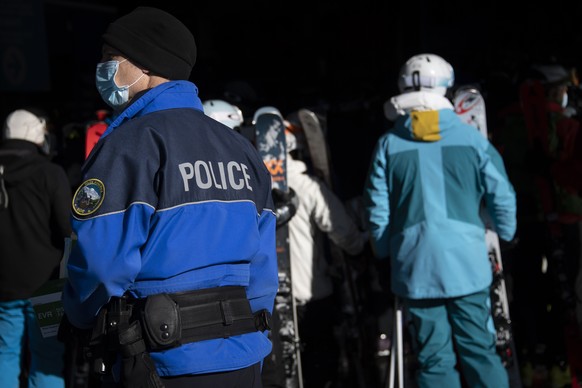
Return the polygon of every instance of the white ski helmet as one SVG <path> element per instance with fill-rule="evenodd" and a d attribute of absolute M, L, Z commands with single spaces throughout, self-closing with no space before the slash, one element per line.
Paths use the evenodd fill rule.
<path fill-rule="evenodd" d="M 242 112 L 238 107 L 222 100 L 214 99 L 204 101 L 203 104 L 204 113 L 215 120 L 218 121 L 232 129 L 242 124 L 244 120 Z"/>
<path fill-rule="evenodd" d="M 566 68 L 560 65 L 556 64 L 552 64 L 550 65 L 533 65 L 532 69 L 537 72 L 543 76 L 543 83 L 550 85 L 564 85 L 570 83 L 570 74 Z"/>
<path fill-rule="evenodd" d="M 25 109 L 17 109 L 7 116 L 4 126 L 4 139 L 19 139 L 28 141 L 41 146 L 46 141 L 47 128 L 47 124 L 45 119 Z"/>
<path fill-rule="evenodd" d="M 440 56 L 426 53 L 413 56 L 409 59 L 406 62 L 401 68 L 398 81 L 398 86 L 401 93 L 420 90 L 432 92 L 444 96 L 448 88 L 452 87 L 454 83 L 454 71 L 451 65 Z"/>
<path fill-rule="evenodd" d="M 259 116 L 263 114 L 274 114 L 278 116 L 282 117 L 282 115 L 278 109 L 272 106 L 264 106 L 255 111 L 252 122 L 253 126 L 255 124 Z"/>

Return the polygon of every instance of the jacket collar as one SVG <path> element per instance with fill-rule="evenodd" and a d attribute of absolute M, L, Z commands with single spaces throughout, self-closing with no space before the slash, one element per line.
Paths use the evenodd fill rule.
<path fill-rule="evenodd" d="M 203 107 L 200 99 L 198 96 L 198 88 L 192 82 L 186 81 L 170 81 L 159 85 L 149 90 L 142 95 L 118 115 L 103 134 L 102 137 L 106 136 L 116 128 L 120 126 L 125 122 L 134 118 L 140 117 L 153 112 L 169 109 L 186 108 L 197 109 L 203 112 Z"/>
<path fill-rule="evenodd" d="M 453 109 L 453 105 L 446 97 L 433 93 L 425 91 L 417 91 L 401 94 L 393 97 L 385 103 L 384 108 L 385 115 L 390 121 L 395 121 L 398 116 L 404 115 L 413 111 L 425 111 L 447 109 Z"/>

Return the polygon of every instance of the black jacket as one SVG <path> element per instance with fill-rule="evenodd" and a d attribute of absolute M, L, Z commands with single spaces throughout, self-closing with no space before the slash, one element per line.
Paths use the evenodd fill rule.
<path fill-rule="evenodd" d="M 49 161 L 35 144 L 24 140 L 10 139 L 0 144 L 0 166 L 4 166 L 4 181 L 9 200 L 7 209 L 0 211 L 0 301 L 8 301 L 27 298 L 52 276 L 58 275 L 58 270 L 64 247 L 64 238 L 71 235 L 70 218 L 71 190 L 65 171 L 58 165 Z"/>

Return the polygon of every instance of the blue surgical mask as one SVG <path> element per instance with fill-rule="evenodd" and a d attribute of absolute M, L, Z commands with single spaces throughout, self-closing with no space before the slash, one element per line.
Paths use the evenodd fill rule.
<path fill-rule="evenodd" d="M 116 60 L 108 61 L 97 64 L 96 71 L 96 85 L 97 89 L 104 101 L 114 109 L 121 109 L 129 100 L 129 88 L 141 79 L 144 74 L 139 77 L 132 84 L 119 87 L 115 82 L 115 78 L 120 64 L 127 60 L 127 59 L 120 62 Z"/>

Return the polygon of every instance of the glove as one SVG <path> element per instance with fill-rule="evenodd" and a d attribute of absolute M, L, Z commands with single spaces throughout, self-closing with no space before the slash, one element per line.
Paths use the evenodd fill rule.
<path fill-rule="evenodd" d="M 152 359 L 146 349 L 144 341 L 142 337 L 141 328 L 138 321 L 134 321 L 126 330 L 119 331 L 119 341 L 122 358 L 122 368 L 121 379 L 123 387 L 132 388 L 163 388 L 164 386 L 156 370 Z"/>
<path fill-rule="evenodd" d="M 288 192 L 283 191 L 279 189 L 274 188 L 272 191 L 272 196 L 275 204 L 276 226 L 279 227 L 286 224 L 296 213 L 297 209 L 299 205 L 299 200 L 294 190 L 289 188 Z"/>

